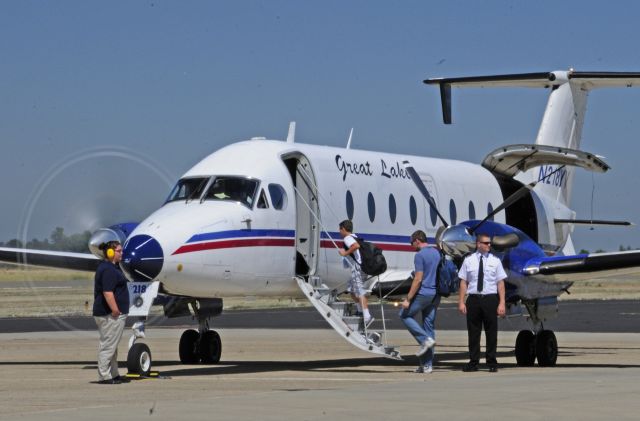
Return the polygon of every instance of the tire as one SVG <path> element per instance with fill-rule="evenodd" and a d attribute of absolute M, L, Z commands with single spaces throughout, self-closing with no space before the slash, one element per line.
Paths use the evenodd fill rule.
<path fill-rule="evenodd" d="M 191 329 L 185 331 L 181 336 L 179 344 L 179 356 L 181 363 L 186 364 L 196 364 L 200 361 L 199 348 L 199 333 L 195 330 Z"/>
<path fill-rule="evenodd" d="M 551 367 L 556 365 L 558 350 L 557 341 L 553 331 L 548 330 L 544 330 L 539 332 L 536 339 L 536 354 L 539 365 L 545 367 Z"/>
<path fill-rule="evenodd" d="M 515 347 L 515 355 L 518 367 L 519 366 L 529 367 L 534 365 L 536 357 L 536 336 L 531 330 L 521 330 L 517 336 Z"/>
<path fill-rule="evenodd" d="M 129 373 L 136 374 L 143 376 L 149 376 L 151 370 L 152 358 L 149 347 L 143 343 L 136 343 L 129 349 L 127 360 L 127 368 Z"/>
<path fill-rule="evenodd" d="M 203 335 L 200 344 L 200 356 L 202 363 L 207 364 L 215 364 L 220 361 L 221 353 L 221 339 L 219 335 L 216 331 L 206 331 Z"/>

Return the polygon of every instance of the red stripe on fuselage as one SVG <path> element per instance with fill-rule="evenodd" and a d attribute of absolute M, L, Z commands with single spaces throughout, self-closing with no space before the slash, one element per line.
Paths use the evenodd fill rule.
<path fill-rule="evenodd" d="M 246 239 L 230 240 L 204 243 L 190 244 L 182 246 L 173 253 L 173 255 L 199 251 L 208 250 L 227 248 L 250 247 L 273 246 L 289 246 L 293 247 L 295 243 L 293 239 L 273 239 L 262 238 L 258 239 Z"/>

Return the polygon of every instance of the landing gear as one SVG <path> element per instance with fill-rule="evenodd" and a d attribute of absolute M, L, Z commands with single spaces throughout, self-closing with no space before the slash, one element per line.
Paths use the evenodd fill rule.
<path fill-rule="evenodd" d="M 537 334 L 536 343 L 536 357 L 540 366 L 548 367 L 555 366 L 556 364 L 558 353 L 558 347 L 555 335 L 552 330 L 542 330 Z"/>
<path fill-rule="evenodd" d="M 536 358 L 536 336 L 531 330 L 523 330 L 519 332 L 516 340 L 515 349 L 516 363 L 517 361 L 518 366 L 533 366 Z"/>
<path fill-rule="evenodd" d="M 152 360 L 150 349 L 145 343 L 135 343 L 130 349 L 128 353 L 127 364 L 128 373 L 133 374 L 138 374 L 144 377 L 149 376 L 151 368 Z"/>
<path fill-rule="evenodd" d="M 197 364 L 199 360 L 198 344 L 200 336 L 197 330 L 190 329 L 185 331 L 182 335 L 180 339 L 179 346 L 179 355 L 180 361 L 184 364 Z"/>
<path fill-rule="evenodd" d="M 181 337 L 179 344 L 179 353 L 180 361 L 184 364 L 196 364 L 200 363 L 207 364 L 215 364 L 220 361 L 222 345 L 220 336 L 216 331 L 210 330 L 206 330 L 201 334 L 195 330 L 191 329 L 184 332 Z"/>
<path fill-rule="evenodd" d="M 199 322 L 199 328 L 197 331 L 192 329 L 185 331 L 180 338 L 179 347 L 179 353 L 180 361 L 184 364 L 215 364 L 220 361 L 222 345 L 220 336 L 216 331 L 210 330 L 208 322 L 209 318 L 220 314 L 222 310 L 222 299 L 200 299 L 190 303 L 191 307 Z"/>
<path fill-rule="evenodd" d="M 516 361 L 519 366 L 533 366 L 536 358 L 540 367 L 551 367 L 556 365 L 558 354 L 558 344 L 554 333 L 550 330 L 545 330 L 543 326 L 543 321 L 553 317 L 557 314 L 557 298 L 553 297 L 541 299 L 530 301 L 522 301 L 527 308 L 530 320 L 534 326 L 534 331 L 526 330 L 520 331 L 516 339 L 515 350 Z"/>
<path fill-rule="evenodd" d="M 149 376 L 150 374 L 152 363 L 152 357 L 150 349 L 146 343 L 136 342 L 136 340 L 145 338 L 145 319 L 141 318 L 132 325 L 132 335 L 129 341 L 129 350 L 127 356 L 127 364 L 128 374 L 133 374 L 145 377 Z"/>
<path fill-rule="evenodd" d="M 203 333 L 202 338 L 200 342 L 200 358 L 203 364 L 215 364 L 220 361 L 221 353 L 221 339 L 218 333 L 215 331 L 210 330 Z"/>

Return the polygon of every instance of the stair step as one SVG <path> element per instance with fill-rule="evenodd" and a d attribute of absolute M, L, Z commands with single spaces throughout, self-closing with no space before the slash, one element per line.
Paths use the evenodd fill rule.
<path fill-rule="evenodd" d="M 336 295 L 336 290 L 328 288 L 319 277 L 310 277 L 308 281 L 301 277 L 296 277 L 296 282 L 305 295 L 316 309 L 336 332 L 353 345 L 362 350 L 398 360 L 402 359 L 395 347 L 383 344 L 383 334 L 365 328 L 362 316 L 352 315 L 355 309 L 355 303 L 339 301 Z"/>

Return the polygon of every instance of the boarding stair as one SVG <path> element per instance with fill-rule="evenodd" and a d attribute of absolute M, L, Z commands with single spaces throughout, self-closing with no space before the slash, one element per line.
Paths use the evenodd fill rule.
<path fill-rule="evenodd" d="M 350 343 L 361 350 L 380 355 L 391 359 L 402 360 L 399 351 L 393 346 L 386 344 L 386 331 L 380 332 L 374 331 L 364 324 L 363 317 L 354 315 L 355 303 L 342 301 L 339 299 L 337 290 L 327 287 L 318 276 L 310 276 L 306 277 L 296 276 L 296 281 L 299 287 L 306 297 L 329 324 L 338 334 Z M 383 311 L 382 320 L 384 328 L 384 313 Z"/>

